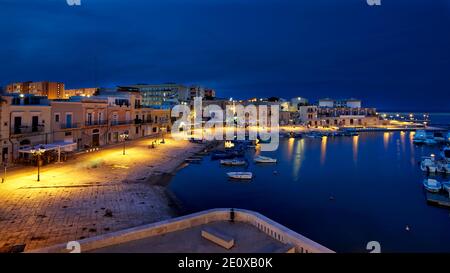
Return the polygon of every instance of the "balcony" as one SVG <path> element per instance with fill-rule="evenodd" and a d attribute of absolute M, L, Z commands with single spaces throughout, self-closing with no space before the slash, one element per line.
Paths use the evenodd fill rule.
<path fill-rule="evenodd" d="M 81 128 L 81 124 L 79 123 L 63 123 L 61 124 L 60 125 L 60 129 L 74 129 Z"/>
<path fill-rule="evenodd" d="M 134 124 L 151 124 L 154 122 L 150 119 L 135 119 L 133 120 Z"/>
<path fill-rule="evenodd" d="M 127 125 L 134 124 L 134 120 L 131 120 L 127 121 L 111 121 L 110 125 L 112 126 L 116 126 Z"/>
<path fill-rule="evenodd" d="M 11 128 L 11 135 L 15 135 L 32 134 L 38 134 L 44 132 L 45 128 L 44 124 L 39 124 L 41 125 L 31 126 L 15 126 Z"/>
<path fill-rule="evenodd" d="M 107 125 L 107 121 L 86 121 L 85 124 L 85 126 L 102 126 Z"/>

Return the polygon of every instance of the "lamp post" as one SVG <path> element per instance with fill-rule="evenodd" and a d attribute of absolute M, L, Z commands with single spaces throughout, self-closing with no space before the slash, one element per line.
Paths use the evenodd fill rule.
<path fill-rule="evenodd" d="M 40 162 L 41 156 L 45 151 L 46 150 L 41 148 L 35 149 L 34 148 L 30 150 L 30 151 L 32 155 L 37 157 L 37 171 L 38 169 L 37 177 L 37 181 L 40 181 Z"/>
<path fill-rule="evenodd" d="M 161 142 L 159 143 L 164 144 L 165 144 L 164 135 L 164 133 L 165 127 L 160 127 L 162 141 L 161 139 Z"/>
<path fill-rule="evenodd" d="M 125 143 L 129 136 L 127 133 L 122 133 L 121 135 L 120 133 L 120 138 L 123 139 L 123 155 L 127 154 L 125 152 Z"/>

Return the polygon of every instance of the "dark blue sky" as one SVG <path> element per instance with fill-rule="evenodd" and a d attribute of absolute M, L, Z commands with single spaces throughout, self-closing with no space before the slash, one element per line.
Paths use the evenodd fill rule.
<path fill-rule="evenodd" d="M 364 0 L 131 0 L 81 0 L 81 7 L 69 7 L 64 0 L 0 0 L 0 86 L 14 81 L 39 80 L 64 81 L 68 88 L 96 86 L 112 87 L 119 84 L 176 82 L 204 84 L 216 88 L 220 96 L 246 97 L 275 95 L 287 98 L 302 95 L 313 100 L 323 97 L 357 97 L 365 100 L 365 104 L 383 109 L 402 110 L 450 111 L 450 0 L 383 0 L 380 7 L 369 7 Z"/>

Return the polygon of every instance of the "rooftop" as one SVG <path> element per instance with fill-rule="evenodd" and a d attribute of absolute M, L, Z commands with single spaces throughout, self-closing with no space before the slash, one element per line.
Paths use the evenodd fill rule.
<path fill-rule="evenodd" d="M 221 221 L 206 224 L 187 229 L 156 236 L 128 242 L 103 248 L 97 249 L 91 252 L 102 253 L 163 253 L 167 252 L 184 253 L 270 253 L 282 248 L 284 244 L 272 238 L 249 224 L 237 222 L 232 223 L 228 221 Z M 201 230 L 207 226 L 212 227 L 218 230 L 224 230 L 228 236 L 234 237 L 236 243 L 234 247 L 228 250 L 217 245 L 201 237 Z"/>
<path fill-rule="evenodd" d="M 213 209 L 141 226 L 131 228 L 78 241 L 82 252 L 111 253 L 203 253 L 284 253 L 290 252 L 307 253 L 332 253 L 333 251 L 291 230 L 256 212 L 240 209 L 219 208 Z M 215 230 L 215 235 L 224 237 L 235 242 L 230 249 L 223 248 L 210 240 L 203 237 L 202 232 L 206 228 Z M 39 253 L 47 253 L 68 252 L 65 243 L 45 248 L 31 251 Z"/>

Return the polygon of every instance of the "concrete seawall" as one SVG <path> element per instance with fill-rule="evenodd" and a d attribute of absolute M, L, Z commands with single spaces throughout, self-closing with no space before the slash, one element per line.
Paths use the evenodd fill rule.
<path fill-rule="evenodd" d="M 107 234 L 78 241 L 81 246 L 81 252 L 87 252 L 106 247 L 160 235 L 180 230 L 187 229 L 201 225 L 219 221 L 228 221 L 230 218 L 230 209 L 224 208 L 222 209 L 213 209 L 154 223 Z M 297 253 L 333 253 L 333 251 L 293 231 L 258 213 L 249 210 L 235 209 L 235 221 L 247 223 L 253 226 L 276 240 L 286 244 L 293 244 Z M 57 245 L 32 251 L 32 253 L 66 253 L 70 251 L 66 249 L 67 244 L 59 244 Z"/>

